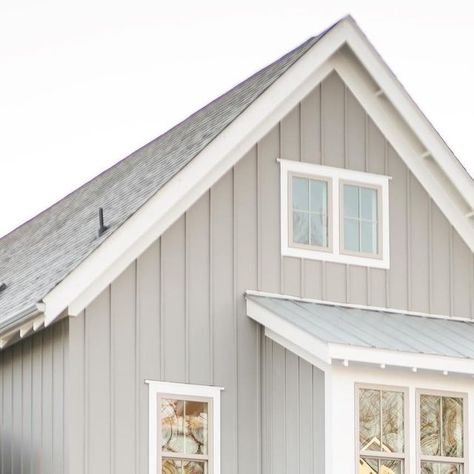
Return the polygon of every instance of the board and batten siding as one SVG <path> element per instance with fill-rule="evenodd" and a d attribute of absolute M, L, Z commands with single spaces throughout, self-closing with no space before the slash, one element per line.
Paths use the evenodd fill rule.
<path fill-rule="evenodd" d="M 65 446 L 65 417 L 66 409 L 64 393 L 66 375 L 68 330 L 68 320 L 61 320 L 50 327 L 7 348 L 0 352 L 0 380 L 1 384 L 0 397 L 1 414 L 0 427 L 0 474 L 62 474 L 66 472 L 67 456 Z"/>
<path fill-rule="evenodd" d="M 296 474 L 308 472 L 308 466 L 320 466 L 324 449 L 316 433 L 307 439 L 309 427 L 301 415 L 311 409 L 315 420 L 322 388 L 318 371 L 264 337 L 260 328 L 246 316 L 243 294 L 246 288 L 335 301 L 461 316 L 473 315 L 473 255 L 337 75 L 331 75 L 265 136 L 87 308 L 69 323 L 69 382 L 68 386 L 69 470 L 71 474 L 148 473 L 148 389 L 145 379 L 223 386 L 221 440 L 223 474 L 274 473 Z M 390 188 L 391 269 L 384 270 L 280 256 L 280 188 L 278 157 L 391 175 Z"/>

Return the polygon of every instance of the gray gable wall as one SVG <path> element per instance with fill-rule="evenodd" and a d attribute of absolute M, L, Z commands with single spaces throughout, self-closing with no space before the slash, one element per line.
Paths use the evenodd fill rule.
<path fill-rule="evenodd" d="M 322 404 L 324 389 L 321 371 L 264 337 L 260 327 L 246 316 L 243 292 L 248 289 L 284 293 L 312 298 L 466 316 L 473 316 L 473 255 L 335 73 L 312 92 L 205 194 L 78 317 L 70 319 L 70 352 L 74 386 L 84 388 L 72 392 L 70 428 L 74 427 L 74 440 L 70 454 L 72 473 L 84 473 L 86 462 L 90 473 L 147 473 L 148 390 L 143 381 L 148 379 L 222 386 L 222 472 L 226 474 L 299 474 L 323 471 Z M 276 157 L 312 162 L 391 175 L 392 269 L 383 270 L 280 256 L 279 166 Z"/>

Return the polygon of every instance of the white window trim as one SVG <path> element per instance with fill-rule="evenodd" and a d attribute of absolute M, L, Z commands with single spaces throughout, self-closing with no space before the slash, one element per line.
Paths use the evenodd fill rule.
<path fill-rule="evenodd" d="M 390 264 L 389 217 L 389 176 L 382 175 L 326 166 L 303 162 L 279 159 L 280 164 L 281 228 L 281 249 L 282 255 L 294 257 L 319 260 L 363 266 L 388 269 Z M 323 178 L 329 180 L 331 184 L 329 188 L 332 196 L 328 196 L 328 203 L 331 203 L 331 207 L 328 211 L 328 225 L 331 229 L 331 242 L 328 242 L 330 251 L 289 246 L 289 214 L 288 177 L 289 173 L 298 173 L 313 178 Z M 381 192 L 381 221 L 380 228 L 382 247 L 382 251 L 380 256 L 369 257 L 343 253 L 340 247 L 341 222 L 340 213 L 340 184 L 344 181 L 354 182 L 380 188 Z"/>
<path fill-rule="evenodd" d="M 185 397 L 201 397 L 211 400 L 212 417 L 213 423 L 212 430 L 213 434 L 212 439 L 212 471 L 208 474 L 220 474 L 220 432 L 221 420 L 220 397 L 223 387 L 197 385 L 146 380 L 145 382 L 149 385 L 149 474 L 157 474 L 159 459 L 158 447 L 159 427 L 157 403 L 157 398 L 158 394 L 162 394 Z"/>
<path fill-rule="evenodd" d="M 421 469 L 421 462 L 446 463 L 461 464 L 463 467 L 463 474 L 469 474 L 469 432 L 468 428 L 469 424 L 469 413 L 468 392 L 463 392 L 416 388 L 416 455 L 417 469 Z M 421 395 L 429 395 L 443 397 L 452 397 L 461 398 L 463 401 L 463 456 L 462 458 L 438 456 L 427 456 L 421 454 L 420 435 L 420 407 L 420 399 Z"/>

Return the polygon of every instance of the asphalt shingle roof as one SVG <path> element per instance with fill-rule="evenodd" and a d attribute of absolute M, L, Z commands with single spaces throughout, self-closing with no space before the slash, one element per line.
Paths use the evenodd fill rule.
<path fill-rule="evenodd" d="M 253 75 L 176 126 L 93 179 L 26 223 L 0 239 L 0 282 L 7 285 L 6 289 L 0 292 L 0 329 L 8 326 L 19 319 L 56 286 L 105 240 L 197 155 L 322 37 L 325 33 L 310 39 L 275 62 Z M 98 238 L 98 210 L 103 206 L 109 231 Z"/>

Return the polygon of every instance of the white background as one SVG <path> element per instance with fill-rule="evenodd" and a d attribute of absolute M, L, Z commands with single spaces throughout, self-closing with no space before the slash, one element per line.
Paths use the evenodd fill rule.
<path fill-rule="evenodd" d="M 234 85 L 348 13 L 352 14 L 377 49 L 468 170 L 474 175 L 473 141 L 474 125 L 474 6 L 472 1 L 401 0 L 395 1 L 365 0 L 354 1 L 332 0 L 243 0 L 228 2 L 211 0 L 166 2 L 154 0 L 0 0 L 0 237 L 117 161 L 163 132 Z"/>

